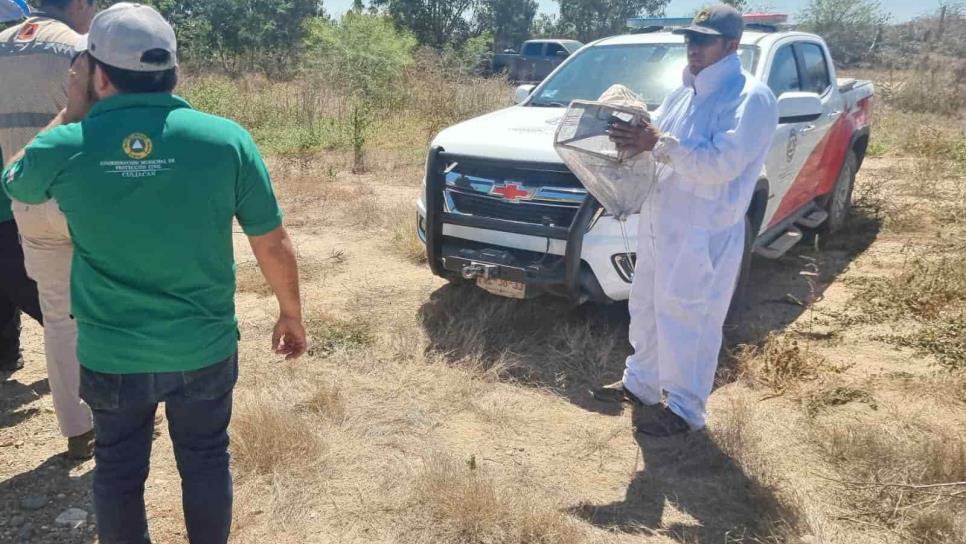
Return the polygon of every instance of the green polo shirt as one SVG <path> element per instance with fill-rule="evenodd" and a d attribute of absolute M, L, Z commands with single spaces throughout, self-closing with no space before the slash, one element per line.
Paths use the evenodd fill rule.
<path fill-rule="evenodd" d="M 265 166 L 250 135 L 234 122 L 193 110 L 185 100 L 168 94 L 125 94 L 99 101 L 82 122 L 56 127 L 37 136 L 27 147 L 24 158 L 5 169 L 2 179 L 5 190 L 12 198 L 34 205 L 54 197 L 67 218 L 75 248 L 72 270 L 72 310 L 78 326 L 78 358 L 84 367 L 99 372 L 115 374 L 186 371 L 202 368 L 228 358 L 237 348 L 238 332 L 234 309 L 235 273 L 232 232 L 235 217 L 246 234 L 258 237 L 281 226 L 281 214 Z"/>
<path fill-rule="evenodd" d="M 4 191 L 0 191 L 0 224 L 14 219 L 11 206 L 12 204 L 9 198 Z M 0 148 L 0 168 L 3 164 L 3 152 Z"/>

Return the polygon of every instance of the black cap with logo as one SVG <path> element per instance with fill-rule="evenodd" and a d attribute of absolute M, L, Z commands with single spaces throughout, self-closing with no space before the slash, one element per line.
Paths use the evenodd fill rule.
<path fill-rule="evenodd" d="M 695 33 L 714 36 L 721 36 L 727 39 L 740 39 L 744 29 L 744 21 L 741 14 L 733 7 L 723 4 L 720 4 L 703 8 L 694 18 L 690 26 L 673 30 L 674 34 L 682 34 Z"/>

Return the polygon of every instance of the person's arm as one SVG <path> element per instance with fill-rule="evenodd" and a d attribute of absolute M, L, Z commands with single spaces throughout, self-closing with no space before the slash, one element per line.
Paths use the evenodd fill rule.
<path fill-rule="evenodd" d="M 249 236 L 249 241 L 263 275 L 272 289 L 279 304 L 280 316 L 273 331 L 272 348 L 277 353 L 286 355 L 286 359 L 296 359 L 306 351 L 306 336 L 302 320 L 298 270 L 295 252 L 291 241 L 284 227 L 280 226 L 266 234 L 258 236 Z"/>
<path fill-rule="evenodd" d="M 734 112 L 724 127 L 707 138 L 699 137 L 680 140 L 668 135 L 661 135 L 653 150 L 656 158 L 670 165 L 676 173 L 704 184 L 724 184 L 740 175 L 759 154 L 770 145 L 777 126 L 778 116 L 776 103 L 765 93 L 756 93 L 746 99 Z"/>
<path fill-rule="evenodd" d="M 290 360 L 298 358 L 306 351 L 307 341 L 302 319 L 297 262 L 293 246 L 282 224 L 282 215 L 273 191 L 268 171 L 250 135 L 245 133 L 240 145 L 241 164 L 236 184 L 236 218 L 247 236 L 263 274 L 271 287 L 278 301 L 280 314 L 272 335 L 272 349 Z"/>
<path fill-rule="evenodd" d="M 748 97 L 732 114 L 729 122 L 708 138 L 701 137 L 679 140 L 673 136 L 662 132 L 653 122 L 631 127 L 611 126 L 611 138 L 621 151 L 628 151 L 630 155 L 645 151 L 653 151 L 656 159 L 670 166 L 676 173 L 706 184 L 723 184 L 737 177 L 760 152 L 770 144 L 777 126 L 778 114 L 774 99 L 764 91 Z"/>
<path fill-rule="evenodd" d="M 17 152 L 7 167 L 0 175 L 3 191 L 12 199 L 28 204 L 40 204 L 52 198 L 50 191 L 53 184 L 59 174 L 68 164 L 74 148 L 70 135 L 62 130 L 63 126 L 54 125 L 59 122 L 59 115 L 45 131 L 40 134 L 25 148 Z"/>

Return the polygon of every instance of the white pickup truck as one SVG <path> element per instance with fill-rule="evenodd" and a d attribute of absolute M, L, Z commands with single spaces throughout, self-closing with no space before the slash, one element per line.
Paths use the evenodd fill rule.
<path fill-rule="evenodd" d="M 628 299 L 635 257 L 628 258 L 617 221 L 606 213 L 556 155 L 553 145 L 554 129 L 572 99 L 594 100 L 613 84 L 623 84 L 641 95 L 653 111 L 677 85 L 687 61 L 684 38 L 656 25 L 641 32 L 605 38 L 582 47 L 537 86 L 522 86 L 516 89 L 515 105 L 447 128 L 434 139 L 428 158 L 424 193 L 418 203 L 417 232 L 426 245 L 429 265 L 433 273 L 454 281 L 475 281 L 479 287 L 503 296 L 527 298 L 547 293 L 571 298 L 574 303 Z M 813 34 L 748 25 L 738 52 L 743 68 L 768 84 L 778 98 L 780 122 L 746 217 L 747 239 L 742 275 L 746 279 L 752 253 L 776 259 L 802 239 L 804 229 L 819 229 L 830 235 L 841 228 L 848 217 L 855 175 L 864 158 L 869 140 L 873 91 L 871 82 L 838 78 L 825 41 Z M 636 234 L 636 215 L 629 220 L 628 232 Z"/>

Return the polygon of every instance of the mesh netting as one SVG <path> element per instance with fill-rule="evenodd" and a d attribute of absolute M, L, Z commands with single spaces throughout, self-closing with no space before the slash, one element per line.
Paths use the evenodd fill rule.
<path fill-rule="evenodd" d="M 645 104 L 631 91 L 620 84 L 610 87 L 597 101 L 573 101 L 558 126 L 555 136 L 555 146 L 557 153 L 587 189 L 607 211 L 623 221 L 631 215 L 638 213 L 652 191 L 657 179 L 655 162 L 650 151 L 631 156 L 619 151 L 608 135 L 609 126 L 615 122 L 633 124 L 651 120 Z"/>

